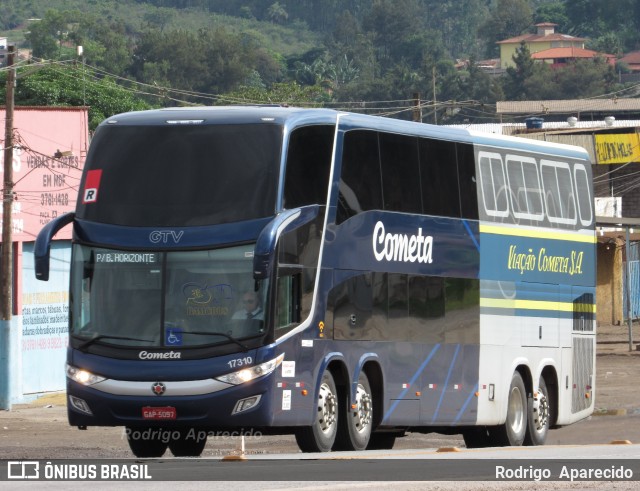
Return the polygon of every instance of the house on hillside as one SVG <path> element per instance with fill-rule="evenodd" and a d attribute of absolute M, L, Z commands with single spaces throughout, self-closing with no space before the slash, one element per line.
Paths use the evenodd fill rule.
<path fill-rule="evenodd" d="M 625 64 L 631 72 L 640 73 L 640 51 L 635 51 L 626 54 L 621 58 L 618 61 Z"/>
<path fill-rule="evenodd" d="M 602 58 L 611 66 L 615 66 L 616 60 L 615 55 L 600 53 L 592 50 L 575 47 L 558 47 L 536 52 L 531 55 L 531 59 L 542 61 L 549 64 L 553 68 L 560 68 L 575 60 Z"/>
<path fill-rule="evenodd" d="M 497 43 L 500 47 L 500 63 L 502 70 L 514 65 L 513 57 L 523 41 L 526 44 L 532 55 L 536 53 L 557 48 L 576 48 L 584 50 L 585 38 L 581 38 L 554 32 L 558 24 L 550 23 L 541 23 L 534 26 L 538 29 L 535 34 L 525 34 L 501 41 Z"/>
<path fill-rule="evenodd" d="M 628 53 L 618 60 L 621 71 L 619 74 L 619 79 L 621 83 L 636 83 L 640 82 L 640 51 L 635 51 Z M 624 73 L 623 68 L 627 68 L 630 73 Z"/>

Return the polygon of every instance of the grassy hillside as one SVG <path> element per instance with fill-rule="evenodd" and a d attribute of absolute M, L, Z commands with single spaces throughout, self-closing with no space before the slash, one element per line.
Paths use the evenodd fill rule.
<path fill-rule="evenodd" d="M 0 15 L 6 15 L 10 12 L 12 17 L 22 21 L 21 25 L 13 29 L 0 30 L 0 36 L 4 36 L 21 47 L 24 43 L 28 25 L 27 19 L 42 17 L 49 10 L 77 10 L 118 22 L 126 26 L 128 32 L 134 34 L 149 25 L 149 19 L 153 17 L 166 20 L 165 29 L 183 29 L 196 32 L 199 28 L 212 29 L 222 27 L 233 32 L 239 32 L 257 39 L 260 44 L 273 52 L 287 56 L 305 52 L 319 45 L 320 43 L 318 34 L 311 32 L 304 24 L 294 23 L 288 26 L 277 25 L 273 23 L 214 14 L 205 11 L 192 9 L 159 9 L 150 5 L 135 3 L 130 3 L 124 0 L 49 0 L 45 2 L 29 0 L 3 0 L 0 6 Z"/>

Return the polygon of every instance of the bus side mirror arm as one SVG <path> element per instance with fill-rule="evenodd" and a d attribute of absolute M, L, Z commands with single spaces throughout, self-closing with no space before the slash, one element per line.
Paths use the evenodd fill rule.
<path fill-rule="evenodd" d="M 38 280 L 44 281 L 48 281 L 49 277 L 50 259 L 50 247 L 53 236 L 59 231 L 74 220 L 76 214 L 71 212 L 62 215 L 51 221 L 43 227 L 36 237 L 34 248 L 35 275 Z"/>
<path fill-rule="evenodd" d="M 270 222 L 265 227 L 261 232 L 256 243 L 254 253 L 253 271 L 254 280 L 259 281 L 269 278 L 273 270 L 275 259 L 275 251 L 280 236 L 284 233 L 299 227 L 309 222 L 317 217 L 320 209 L 320 205 L 312 205 L 284 211 L 279 214 Z"/>

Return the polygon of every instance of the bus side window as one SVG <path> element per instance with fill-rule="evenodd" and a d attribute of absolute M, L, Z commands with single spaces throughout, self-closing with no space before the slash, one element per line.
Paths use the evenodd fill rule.
<path fill-rule="evenodd" d="M 509 216 L 509 203 L 508 199 L 509 189 L 507 185 L 501 156 L 499 154 L 480 151 L 479 154 L 479 166 L 481 181 L 481 187 L 485 213 L 489 216 L 499 218 L 505 218 Z"/>
<path fill-rule="evenodd" d="M 592 200 L 590 191 L 589 178 L 585 166 L 582 164 L 576 164 L 574 167 L 574 174 L 576 187 L 578 206 L 581 224 L 584 226 L 590 225 L 593 219 L 593 215 Z"/>
<path fill-rule="evenodd" d="M 476 220 L 478 219 L 478 195 L 474 153 L 473 145 L 469 144 L 457 143 L 456 146 L 458 182 L 461 214 L 461 218 Z"/>
<path fill-rule="evenodd" d="M 506 155 L 506 162 L 507 174 L 511 196 L 511 204 L 513 209 L 513 213 L 516 219 L 528 219 L 538 221 L 543 220 L 544 216 L 542 205 L 541 188 L 537 171 L 537 165 L 535 159 L 529 157 L 525 157 L 513 155 Z"/>
<path fill-rule="evenodd" d="M 384 133 L 379 133 L 381 168 L 383 183 L 384 209 L 390 211 L 413 213 L 422 213 L 422 208 L 418 146 L 418 139 L 414 137 Z"/>
<path fill-rule="evenodd" d="M 283 334 L 290 329 L 287 329 L 300 322 L 300 306 L 301 280 L 299 272 L 298 274 L 289 274 L 285 276 L 278 277 L 276 292 L 277 296 L 275 318 L 275 323 L 276 337 Z"/>
<path fill-rule="evenodd" d="M 419 144 L 420 169 L 424 210 L 424 214 L 448 217 L 461 217 L 460 206 L 456 149 L 456 143 L 422 138 Z"/>
<path fill-rule="evenodd" d="M 383 210 L 381 174 L 377 132 L 364 130 L 354 130 L 345 133 L 342 163 L 342 169 L 340 181 L 336 223 L 338 224 L 359 213 L 369 210 Z"/>
<path fill-rule="evenodd" d="M 541 169 L 542 181 L 548 218 L 550 222 L 555 223 L 572 225 L 577 222 L 575 201 L 569 166 L 566 162 L 556 162 L 545 160 L 541 160 Z"/>
<path fill-rule="evenodd" d="M 289 140 L 285 177 L 284 196 L 284 207 L 291 209 L 307 205 L 326 203 L 328 190 L 329 177 L 333 146 L 334 127 L 327 125 L 319 125 L 299 128 L 293 131 Z"/>

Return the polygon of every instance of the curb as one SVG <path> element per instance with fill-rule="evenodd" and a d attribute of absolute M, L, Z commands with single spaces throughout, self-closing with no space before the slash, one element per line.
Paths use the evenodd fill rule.
<path fill-rule="evenodd" d="M 41 396 L 25 402 L 17 403 L 12 405 L 15 409 L 22 408 L 36 408 L 54 406 L 66 406 L 67 402 L 66 397 L 66 391 L 61 392 L 45 394 Z"/>
<path fill-rule="evenodd" d="M 593 413 L 593 416 L 623 416 L 627 415 L 627 409 L 595 409 Z"/>
<path fill-rule="evenodd" d="M 592 415 L 595 416 L 617 416 L 636 415 L 640 414 L 640 408 L 624 409 L 625 408 L 619 409 L 614 409 L 596 408 Z"/>

